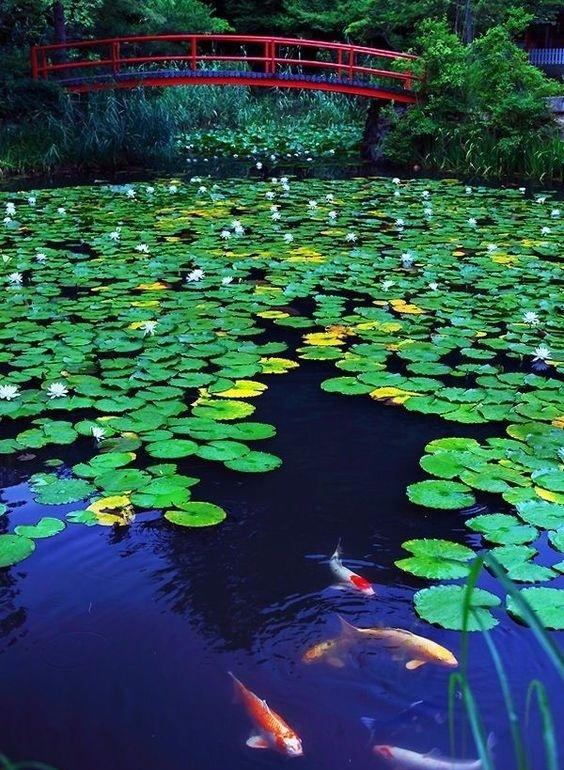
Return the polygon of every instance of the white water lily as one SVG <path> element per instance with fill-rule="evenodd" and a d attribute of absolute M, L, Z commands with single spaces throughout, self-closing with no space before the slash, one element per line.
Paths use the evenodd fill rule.
<path fill-rule="evenodd" d="M 284 176 L 280 178 L 280 184 L 284 185 L 288 184 L 289 180 L 289 178 L 285 176 Z"/>
<path fill-rule="evenodd" d="M 534 200 L 539 204 L 543 204 L 546 202 L 547 198 L 546 196 L 539 196 Z"/>
<path fill-rule="evenodd" d="M 9 224 L 13 221 L 11 217 L 7 215 L 7 216 L 4 217 L 3 222 L 5 225 Z"/>
<path fill-rule="evenodd" d="M 23 277 L 22 273 L 18 272 L 10 273 L 7 277 L 8 282 L 13 285 L 21 285 L 23 282 Z"/>
<path fill-rule="evenodd" d="M 428 288 L 433 291 L 437 291 L 439 284 L 436 282 L 431 282 L 428 284 Z"/>
<path fill-rule="evenodd" d="M 58 398 L 67 396 L 69 391 L 67 387 L 64 383 L 58 382 L 54 382 L 47 387 L 47 393 L 50 399 Z"/>
<path fill-rule="evenodd" d="M 427 218 L 431 218 L 433 215 L 433 209 L 429 207 L 426 207 L 423 212 L 424 214 Z"/>
<path fill-rule="evenodd" d="M 396 185 L 399 185 L 401 181 L 400 178 L 396 177 L 395 176 L 392 180 L 392 183 Z"/>
<path fill-rule="evenodd" d="M 235 228 L 234 227 L 234 232 L 237 236 L 241 236 L 245 234 L 245 230 L 244 227 L 240 226 L 239 226 Z"/>
<path fill-rule="evenodd" d="M 263 167 L 263 163 L 259 161 L 255 163 L 255 165 L 258 170 L 262 169 Z"/>
<path fill-rule="evenodd" d="M 472 194 L 472 187 L 468 186 L 466 186 L 465 189 L 465 193 L 468 195 Z"/>
<path fill-rule="evenodd" d="M 404 227 L 405 223 L 405 221 L 401 218 L 397 218 L 395 221 L 395 223 L 396 227 L 400 229 Z"/>
<path fill-rule="evenodd" d="M 357 241 L 357 237 L 355 233 L 353 232 L 348 232 L 345 236 L 345 241 L 349 242 L 353 242 L 353 243 Z"/>
<path fill-rule="evenodd" d="M 547 362 L 551 357 L 551 352 L 549 348 L 545 346 L 538 346 L 533 352 L 533 361 Z"/>
<path fill-rule="evenodd" d="M 477 220 L 475 217 L 471 217 L 467 220 L 468 224 L 472 227 L 475 227 L 477 224 Z"/>
<path fill-rule="evenodd" d="M 153 320 L 148 320 L 143 322 L 140 327 L 143 331 L 145 336 L 150 335 L 151 337 L 154 333 L 157 326 L 157 321 Z"/>
<path fill-rule="evenodd" d="M 519 186 L 518 191 L 523 194 L 526 192 L 526 188 L 524 187 L 520 187 Z"/>
<path fill-rule="evenodd" d="M 126 196 L 129 198 L 133 198 L 136 197 L 136 191 L 132 188 L 128 188 L 126 192 Z"/>
<path fill-rule="evenodd" d="M 36 262 L 42 263 L 46 261 L 47 260 L 47 256 L 45 253 L 39 252 L 35 255 Z"/>
<path fill-rule="evenodd" d="M 168 191 L 173 194 L 177 192 L 178 190 L 178 186 L 173 184 L 172 184 L 168 187 Z"/>
<path fill-rule="evenodd" d="M 388 291 L 391 287 L 395 285 L 396 282 L 392 280 L 388 279 L 387 279 L 383 281 L 382 280 L 381 287 L 384 291 Z"/>
<path fill-rule="evenodd" d="M 207 192 L 207 187 L 203 185 L 199 187 L 197 191 L 199 194 L 203 194 L 203 193 Z"/>
<path fill-rule="evenodd" d="M 109 238 L 114 241 L 118 241 L 120 239 L 121 235 L 121 228 L 119 227 L 113 231 L 109 233 Z"/>
<path fill-rule="evenodd" d="M 221 281 L 222 286 L 226 286 L 232 283 L 233 279 L 233 276 L 224 276 Z"/>
<path fill-rule="evenodd" d="M 550 215 L 553 218 L 559 218 L 560 216 L 560 210 L 556 208 L 551 210 Z"/>
<path fill-rule="evenodd" d="M 333 202 L 334 201 L 334 197 L 333 194 L 330 193 L 325 195 L 325 201 L 329 203 Z"/>
<path fill-rule="evenodd" d="M 333 211 L 329 211 L 328 214 L 329 219 L 334 220 L 336 220 L 338 213 L 337 211 L 331 210 Z"/>
<path fill-rule="evenodd" d="M 399 189 L 396 189 L 393 194 L 395 198 L 396 197 L 401 197 L 401 193 Z"/>
<path fill-rule="evenodd" d="M 318 205 L 317 201 L 315 200 L 309 200 L 308 203 L 308 208 L 312 210 L 316 209 Z"/>
<path fill-rule="evenodd" d="M 281 213 L 278 211 L 274 211 L 271 215 L 271 219 L 275 221 L 277 221 L 281 220 Z"/>
<path fill-rule="evenodd" d="M 36 196 L 29 196 L 27 199 L 28 204 L 31 206 L 35 206 L 37 201 L 37 200 Z"/>
<path fill-rule="evenodd" d="M 273 191 L 269 191 L 265 193 L 265 197 L 269 200 L 273 200 L 275 198 L 275 194 Z"/>
<path fill-rule="evenodd" d="M 92 426 L 91 429 L 91 433 L 94 439 L 98 442 L 99 442 L 104 438 L 106 434 L 104 429 L 98 426 Z"/>
<path fill-rule="evenodd" d="M 422 195 L 423 198 L 426 199 L 430 197 L 430 192 L 427 190 L 423 190 Z"/>
<path fill-rule="evenodd" d="M 196 268 L 189 272 L 186 278 L 186 282 L 197 282 L 201 280 L 205 277 L 205 273 L 202 269 Z"/>
<path fill-rule="evenodd" d="M 140 243 L 134 248 L 140 253 L 148 254 L 149 252 L 149 247 L 148 245 L 144 243 Z"/>
<path fill-rule="evenodd" d="M 7 384 L 8 385 L 0 385 L 0 399 L 10 401 L 20 396 L 19 386 Z"/>
<path fill-rule="evenodd" d="M 57 213 L 61 215 L 66 215 L 66 209 L 63 207 L 58 207 L 57 209 Z"/>
<path fill-rule="evenodd" d="M 533 311 L 526 311 L 523 316 L 523 322 L 529 325 L 534 326 L 538 325 L 540 323 L 538 314 Z"/>
<path fill-rule="evenodd" d="M 551 233 L 551 228 L 547 227 L 548 226 L 543 226 L 541 229 L 541 235 L 547 235 Z"/>
<path fill-rule="evenodd" d="M 15 203 L 9 202 L 6 204 L 5 211 L 6 209 L 6 214 L 11 217 L 11 216 L 15 215 L 16 211 Z"/>
<path fill-rule="evenodd" d="M 283 239 L 286 243 L 290 243 L 293 242 L 294 238 L 294 236 L 290 233 L 286 233 L 285 235 L 284 233 Z"/>
<path fill-rule="evenodd" d="M 496 251 L 498 248 L 497 244 L 488 244 L 487 247 L 487 251 L 488 253 L 492 253 Z"/>
<path fill-rule="evenodd" d="M 270 211 L 273 212 L 278 211 L 280 207 L 278 204 L 274 204 L 270 206 Z"/>
<path fill-rule="evenodd" d="M 406 252 L 401 255 L 400 259 L 403 267 L 406 268 L 410 268 L 412 267 L 414 263 L 414 259 L 413 255 L 409 252 Z"/>
<path fill-rule="evenodd" d="M 242 223 L 240 220 L 236 219 L 234 219 L 231 223 L 231 227 L 235 230 L 242 228 Z"/>
<path fill-rule="evenodd" d="M 147 193 L 147 194 L 151 195 L 155 192 L 155 188 L 152 186 L 147 186 L 145 189 Z"/>
<path fill-rule="evenodd" d="M 232 233 L 228 230 L 225 229 L 220 232 L 220 237 L 225 240 L 226 240 L 230 239 L 232 234 L 230 234 Z"/>

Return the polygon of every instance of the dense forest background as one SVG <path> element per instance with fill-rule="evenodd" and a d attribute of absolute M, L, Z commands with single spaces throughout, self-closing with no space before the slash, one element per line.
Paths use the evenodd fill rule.
<path fill-rule="evenodd" d="M 98 94 L 89 99 L 72 98 L 52 84 L 31 82 L 29 75 L 29 47 L 34 44 L 90 37 L 169 32 L 217 32 L 268 33 L 356 42 L 418 53 L 418 69 L 426 76 L 420 87 L 420 103 L 403 114 L 392 108 L 383 117 L 387 127 L 377 158 L 402 166 L 488 175 L 521 174 L 536 177 L 557 177 L 564 164 L 562 144 L 546 103 L 546 97 L 561 93 L 561 84 L 530 65 L 521 44 L 530 25 L 555 22 L 563 0 L 332 0 L 164 0 L 0 0 L 0 54 L 4 62 L 0 89 L 0 176 L 32 169 L 136 164 L 140 159 L 159 166 L 165 158 L 176 163 L 181 155 L 291 156 L 348 155 L 358 152 L 368 104 L 337 95 L 318 94 L 256 93 L 249 89 L 179 88 L 164 91 Z M 37 131 L 37 119 L 41 118 L 41 136 Z"/>

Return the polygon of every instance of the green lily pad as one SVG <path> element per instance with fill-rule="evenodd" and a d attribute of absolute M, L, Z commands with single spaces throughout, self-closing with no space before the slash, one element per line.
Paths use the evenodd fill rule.
<path fill-rule="evenodd" d="M 172 523 L 185 527 L 204 527 L 216 525 L 222 522 L 226 517 L 226 512 L 220 507 L 211 503 L 201 502 L 190 502 L 182 506 L 182 510 L 170 510 L 165 513 L 165 518 Z"/>
<path fill-rule="evenodd" d="M 564 526 L 564 505 L 552 503 L 537 498 L 516 503 L 516 507 L 520 517 L 529 524 L 547 529 L 557 529 Z"/>
<path fill-rule="evenodd" d="M 183 439 L 169 439 L 167 440 L 154 442 L 147 445 L 146 449 L 147 453 L 153 457 L 161 459 L 169 459 L 185 457 L 194 454 L 198 449 L 198 444 L 194 441 Z"/>
<path fill-rule="evenodd" d="M 47 483 L 33 486 L 33 492 L 34 498 L 38 503 L 48 505 L 66 504 L 86 499 L 96 492 L 95 488 L 85 480 L 69 478 L 59 478 L 55 477 Z"/>
<path fill-rule="evenodd" d="M 243 456 L 235 459 L 226 461 L 225 464 L 229 469 L 242 472 L 254 473 L 271 471 L 276 469 L 281 466 L 282 460 L 278 457 L 270 453 L 255 451 L 251 451 Z"/>
<path fill-rule="evenodd" d="M 0 537 L 0 567 L 7 567 L 19 563 L 32 554 L 35 549 L 35 545 L 34 541 L 28 538 L 16 535 L 8 534 L 2 534 Z"/>
<path fill-rule="evenodd" d="M 557 492 L 564 492 L 564 471 L 554 470 L 537 470 L 532 473 L 532 478 L 535 483 L 536 484 L 544 489 Z"/>
<path fill-rule="evenodd" d="M 50 517 L 42 517 L 36 525 L 20 525 L 15 527 L 15 534 L 25 538 L 38 539 L 50 537 L 62 531 L 65 527 L 65 523 L 59 519 Z"/>
<path fill-rule="evenodd" d="M 437 480 L 430 480 L 415 483 L 408 486 L 407 491 L 408 497 L 410 501 L 416 504 L 431 508 L 446 509 L 459 509 L 471 506 L 475 503 L 475 498 L 466 485 L 457 482 Z"/>
<path fill-rule="evenodd" d="M 467 576 L 469 572 L 469 561 L 473 559 L 475 555 L 471 549 L 463 545 L 450 541 L 439 539 L 418 539 L 404 542 L 401 547 L 412 553 L 414 556 L 394 562 L 397 567 L 420 577 L 435 579 L 454 579 Z"/>
<path fill-rule="evenodd" d="M 541 623 L 547 628 L 557 630 L 564 630 L 564 591 L 559 589 L 540 587 L 524 588 L 519 593 L 522 598 L 538 616 Z M 509 613 L 518 619 L 524 621 L 521 613 L 521 609 L 513 597 L 508 596 L 507 601 L 507 608 Z"/>
<path fill-rule="evenodd" d="M 466 587 L 454 585 L 440 585 L 420 590 L 414 596 L 414 604 L 416 612 L 423 620 L 453 630 L 463 630 L 463 610 Z M 500 598 L 482 589 L 475 588 L 472 593 L 467 627 L 469 631 L 478 631 L 492 629 L 499 621 L 491 614 L 491 609 L 500 605 Z"/>
<path fill-rule="evenodd" d="M 220 421 L 241 419 L 251 415 L 255 410 L 255 406 L 246 402 L 228 399 L 219 399 L 215 400 L 200 401 L 197 406 L 193 407 L 193 414 L 198 417 L 207 418 Z"/>
<path fill-rule="evenodd" d="M 467 520 L 466 524 L 470 528 L 483 534 L 485 538 L 491 542 L 498 543 L 504 545 L 518 545 L 531 542 L 537 538 L 538 534 L 538 530 L 531 526 L 522 524 L 517 517 L 507 514 L 496 513 L 476 516 Z"/>

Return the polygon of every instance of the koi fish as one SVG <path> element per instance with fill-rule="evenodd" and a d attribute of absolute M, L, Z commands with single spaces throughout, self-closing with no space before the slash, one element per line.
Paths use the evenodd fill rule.
<path fill-rule="evenodd" d="M 254 728 L 246 742 L 247 746 L 254 749 L 270 749 L 278 751 L 287 756 L 294 757 L 303 756 L 303 751 L 301 739 L 289 725 L 277 713 L 270 709 L 267 703 L 247 688 L 232 673 L 228 672 L 233 680 L 236 694 L 241 699 L 250 718 L 253 723 Z"/>
<path fill-rule="evenodd" d="M 340 668 L 344 667 L 345 663 L 341 655 L 349 645 L 349 640 L 342 637 L 337 637 L 317 644 L 306 650 L 302 657 L 302 662 L 306 664 L 316 663 L 322 660 L 333 667 Z"/>
<path fill-rule="evenodd" d="M 471 760 L 459 760 L 443 757 L 435 750 L 424 754 L 394 746 L 384 745 L 375 745 L 373 749 L 373 753 L 393 766 L 407 770 L 479 770 L 484 767 L 481 759 Z M 493 733 L 488 738 L 487 747 L 490 752 L 494 744 Z"/>
<path fill-rule="evenodd" d="M 413 670 L 430 663 L 453 668 L 458 666 L 458 662 L 454 655 L 448 649 L 429 639 L 416 635 L 409 631 L 397 628 L 357 628 L 339 616 L 341 624 L 341 638 L 355 639 L 360 640 L 365 639 L 381 642 L 384 646 L 407 654 L 409 658 L 405 665 L 406 669 Z"/>
<path fill-rule="evenodd" d="M 338 583 L 332 587 L 341 590 L 348 588 L 358 591 L 367 596 L 373 596 L 375 592 L 371 584 L 368 580 L 352 571 L 343 565 L 341 558 L 341 552 L 339 543 L 329 562 L 330 568 Z"/>

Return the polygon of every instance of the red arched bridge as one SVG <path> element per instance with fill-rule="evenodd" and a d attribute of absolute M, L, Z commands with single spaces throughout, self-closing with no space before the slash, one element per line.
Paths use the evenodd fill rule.
<path fill-rule="evenodd" d="M 360 46 L 311 40 L 260 36 L 168 34 L 164 35 L 123 37 L 76 41 L 57 44 L 34 46 L 31 51 L 31 66 L 33 79 L 53 81 L 72 91 L 85 92 L 110 88 L 133 88 L 141 86 L 202 85 L 241 85 L 308 89 L 337 92 L 412 104 L 416 98 L 412 88 L 415 77 L 410 70 L 410 63 L 415 57 L 409 54 Z"/>

